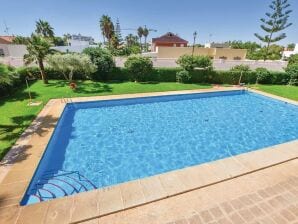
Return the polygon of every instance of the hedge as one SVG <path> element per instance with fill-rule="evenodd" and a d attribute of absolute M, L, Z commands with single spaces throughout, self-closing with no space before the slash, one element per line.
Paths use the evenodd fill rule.
<path fill-rule="evenodd" d="M 225 84 L 238 84 L 240 76 L 240 72 L 223 71 L 209 70 L 195 70 L 190 72 L 192 77 L 190 81 L 194 83 L 202 83 Z M 182 69 L 179 68 L 154 68 L 150 76 L 146 78 L 146 81 L 167 82 L 176 82 L 176 73 Z M 126 68 L 121 68 L 117 67 L 112 70 L 107 76 L 107 80 L 112 81 L 129 81 L 133 80 Z M 271 77 L 266 84 L 288 84 L 290 77 L 286 72 L 282 72 L 270 71 Z M 31 75 L 39 80 L 40 74 L 38 67 L 22 67 L 17 69 L 17 72 L 23 80 L 25 76 Z M 257 75 L 255 71 L 251 71 L 247 72 L 243 72 L 241 80 L 244 83 L 255 84 L 257 79 Z M 46 68 L 46 73 L 49 79 L 64 79 L 63 75 L 47 67 Z M 83 74 L 79 74 L 74 74 L 74 79 L 79 80 L 85 80 L 90 79 Z"/>
<path fill-rule="evenodd" d="M 239 84 L 240 72 L 220 71 L 210 70 L 196 70 L 191 72 L 190 72 L 192 77 L 190 81 L 194 83 L 203 83 L 224 84 Z M 147 79 L 147 81 L 168 82 L 176 82 L 176 73 L 182 69 L 179 68 L 154 68 L 153 72 Z M 108 76 L 108 80 L 127 81 L 132 80 L 128 71 L 124 68 L 115 68 Z M 290 77 L 286 72 L 276 72 L 270 71 L 271 77 L 266 84 L 288 84 Z M 257 79 L 257 75 L 255 71 L 250 71 L 248 72 L 243 72 L 241 80 L 242 84 L 243 83 L 255 84 Z"/>

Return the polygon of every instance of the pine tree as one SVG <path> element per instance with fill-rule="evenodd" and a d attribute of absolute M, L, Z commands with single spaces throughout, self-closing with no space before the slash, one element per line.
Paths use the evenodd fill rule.
<path fill-rule="evenodd" d="M 260 34 L 255 33 L 255 35 L 258 39 L 267 44 L 266 49 L 264 55 L 264 60 L 266 60 L 268 55 L 269 48 L 271 43 L 275 43 L 287 37 L 285 33 L 281 33 L 279 34 L 278 33 L 284 30 L 290 26 L 292 25 L 292 23 L 288 23 L 289 15 L 292 11 L 292 10 L 287 9 L 291 6 L 290 5 L 287 0 L 273 0 L 271 4 L 269 6 L 272 11 L 273 12 L 268 12 L 266 13 L 267 19 L 263 18 L 260 19 L 263 24 L 260 26 L 262 30 L 264 30 L 267 34 L 263 36 L 259 35 Z M 273 35 L 276 34 L 278 34 L 277 37 Z"/>
<path fill-rule="evenodd" d="M 115 35 L 117 38 L 120 44 L 123 40 L 121 33 L 120 23 L 118 17 L 116 21 Z"/>

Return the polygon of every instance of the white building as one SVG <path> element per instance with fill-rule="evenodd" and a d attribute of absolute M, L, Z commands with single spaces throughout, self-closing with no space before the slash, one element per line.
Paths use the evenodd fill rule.
<path fill-rule="evenodd" d="M 69 46 L 80 46 L 93 45 L 94 43 L 94 39 L 92 37 L 88 36 L 83 36 L 80 34 L 76 35 L 72 35 L 67 41 Z"/>
<path fill-rule="evenodd" d="M 296 44 L 294 50 L 292 51 L 283 51 L 283 53 L 282 58 L 285 59 L 289 58 L 290 56 L 294 54 L 298 54 L 298 44 Z"/>
<path fill-rule="evenodd" d="M 80 34 L 76 35 L 73 35 L 67 40 L 68 46 L 56 46 L 51 48 L 54 49 L 58 51 L 66 53 L 66 52 L 70 52 L 81 53 L 85 48 L 92 47 L 96 47 L 95 43 L 93 38 L 89 36 L 83 36 Z"/>

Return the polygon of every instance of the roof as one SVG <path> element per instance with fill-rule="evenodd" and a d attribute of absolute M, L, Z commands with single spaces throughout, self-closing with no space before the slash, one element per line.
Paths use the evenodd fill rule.
<path fill-rule="evenodd" d="M 12 43 L 14 38 L 14 36 L 0 36 L 0 42 L 8 43 Z"/>
<path fill-rule="evenodd" d="M 189 42 L 181 38 L 177 35 L 176 35 L 173 33 L 169 32 L 157 38 L 152 38 L 152 42 L 155 43 L 153 42 L 166 43 L 183 43 L 187 44 Z"/>

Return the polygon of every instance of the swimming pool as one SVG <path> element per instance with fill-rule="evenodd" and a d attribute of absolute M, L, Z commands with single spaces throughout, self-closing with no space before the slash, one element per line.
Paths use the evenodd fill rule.
<path fill-rule="evenodd" d="M 52 137 L 21 203 L 23 205 L 34 203 L 125 182 L 220 159 L 293 140 L 298 139 L 298 107 L 290 104 L 245 91 L 227 91 L 221 92 L 177 95 L 77 103 L 67 104 L 59 121 Z"/>

